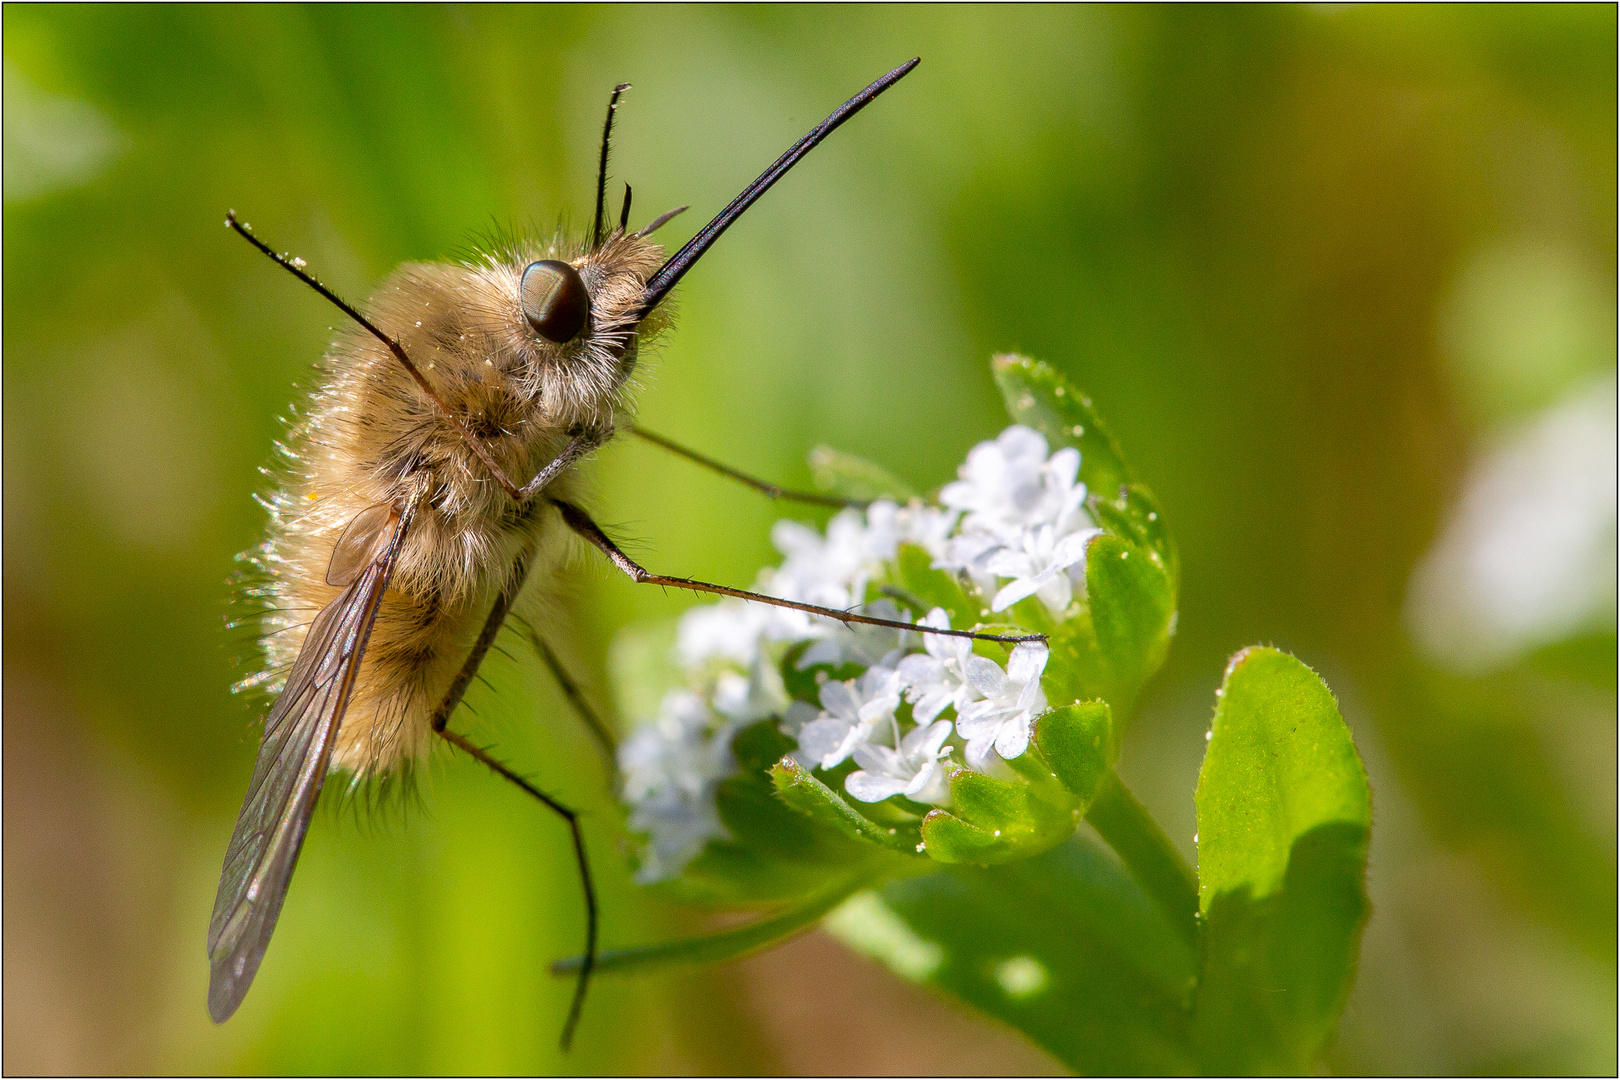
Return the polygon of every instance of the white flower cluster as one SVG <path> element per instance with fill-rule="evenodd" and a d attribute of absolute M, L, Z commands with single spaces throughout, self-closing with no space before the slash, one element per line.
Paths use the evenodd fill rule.
<path fill-rule="evenodd" d="M 1049 656 L 1046 646 L 1028 642 L 1015 646 L 1005 671 L 995 662 L 973 653 L 968 639 L 924 633 L 924 651 L 904 655 L 895 666 L 879 663 L 854 680 L 824 682 L 818 692 L 822 710 L 796 731 L 802 763 L 830 770 L 851 757 L 860 768 L 846 778 L 845 791 L 860 801 L 876 802 L 898 794 L 921 803 L 948 805 L 943 759 L 950 754 L 951 721 L 936 719 L 947 706 L 956 710 L 955 733 L 963 740 L 966 763 L 979 771 L 1000 772 L 1003 761 L 1021 756 L 1028 747 L 1030 722 L 1047 707 L 1039 681 Z M 913 729 L 903 733 L 896 713 L 902 699 L 912 703 Z M 945 610 L 935 607 L 920 625 L 950 629 Z"/>
<path fill-rule="evenodd" d="M 1046 646 L 1026 642 L 1015 647 L 1005 667 L 973 652 L 969 639 L 839 622 L 805 613 L 730 598 L 688 610 L 678 624 L 677 653 L 691 686 L 666 695 L 657 719 L 638 728 L 621 748 L 622 796 L 631 809 L 630 826 L 648 837 L 637 879 L 646 882 L 674 876 L 713 839 L 728 835 L 714 805 L 717 785 L 735 772 L 729 742 L 739 728 L 773 715 L 799 745 L 795 756 L 807 767 L 832 769 L 851 759 L 859 767 L 845 778 L 844 791 L 857 800 L 875 803 L 898 795 L 923 804 L 947 805 L 946 764 L 959 743 L 962 761 L 975 770 L 999 773 L 1028 747 L 1031 721 L 1047 707 L 1040 680 L 1048 657 Z M 886 598 L 867 602 L 870 584 L 886 575 L 904 541 L 928 550 L 936 568 L 965 572 L 998 612 L 1033 594 L 1058 617 L 1069 608 L 1082 573 L 1085 543 L 1098 532 L 1085 512 L 1078 451 L 1064 448 L 1049 456 L 1042 435 L 1017 425 L 974 449 L 935 507 L 915 500 L 904 506 L 885 500 L 836 514 L 823 534 L 798 522 L 778 521 L 771 536 L 785 560 L 760 574 L 757 590 L 782 598 L 901 621 L 912 617 Z M 821 682 L 818 706 L 788 698 L 779 669 L 785 652 L 801 642 L 796 667 L 852 665 L 866 669 L 853 680 Z M 935 607 L 918 625 L 950 630 L 947 612 Z M 910 704 L 910 723 L 900 719 L 902 701 Z"/>
<path fill-rule="evenodd" d="M 1045 437 L 1028 427 L 1012 426 L 994 441 L 976 445 L 959 471 L 959 479 L 939 492 L 941 504 L 964 514 L 941 554 L 936 552 L 936 566 L 967 571 L 986 594 L 994 593 L 990 608 L 999 613 L 1025 597 L 1036 595 L 1054 616 L 1061 616 L 1072 602 L 1075 586 L 1082 582 L 1086 543 L 1099 532 L 1084 508 L 1087 490 L 1078 478 L 1081 457 L 1077 449 L 1063 448 L 1049 456 Z M 1012 579 L 996 590 L 995 579 Z"/>
<path fill-rule="evenodd" d="M 711 840 L 728 836 L 718 814 L 715 796 L 717 785 L 734 771 L 730 748 L 731 725 L 716 725 L 712 711 L 699 696 L 688 691 L 673 691 L 664 697 L 656 720 L 641 725 L 619 748 L 618 759 L 621 776 L 621 797 L 631 809 L 629 827 L 648 836 L 635 880 L 648 883 L 677 875 Z"/>

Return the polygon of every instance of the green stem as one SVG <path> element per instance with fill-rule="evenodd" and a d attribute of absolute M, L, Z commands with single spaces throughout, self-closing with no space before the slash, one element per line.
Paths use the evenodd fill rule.
<path fill-rule="evenodd" d="M 1139 883 L 1167 914 L 1178 931 L 1191 943 L 1196 945 L 1199 895 L 1196 875 L 1146 809 L 1125 787 L 1115 774 L 1110 771 L 1085 817 L 1116 852 Z"/>
<path fill-rule="evenodd" d="M 708 963 L 730 959 L 758 951 L 806 930 L 845 899 L 869 883 L 865 876 L 857 876 L 814 895 L 801 903 L 754 922 L 718 933 L 654 944 L 604 951 L 596 958 L 595 971 L 602 973 L 625 973 L 641 969 L 680 964 Z M 552 974 L 560 976 L 578 971 L 583 957 L 575 956 L 555 961 L 551 968 Z"/>

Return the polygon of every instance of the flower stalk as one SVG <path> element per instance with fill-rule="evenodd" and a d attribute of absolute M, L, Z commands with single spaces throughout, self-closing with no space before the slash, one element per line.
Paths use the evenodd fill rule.
<path fill-rule="evenodd" d="M 1196 874 L 1148 811 L 1111 770 L 1102 783 L 1086 815 L 1086 819 L 1118 855 L 1142 887 L 1162 908 L 1178 932 L 1191 944 L 1196 944 L 1199 898 Z"/>

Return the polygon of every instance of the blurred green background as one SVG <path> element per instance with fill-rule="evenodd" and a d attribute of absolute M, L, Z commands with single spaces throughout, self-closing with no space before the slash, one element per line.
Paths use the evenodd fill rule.
<path fill-rule="evenodd" d="M 619 115 L 612 176 L 635 185 L 636 221 L 690 202 L 666 239 L 680 242 L 796 137 L 875 75 L 916 54 L 922 67 L 823 146 L 730 232 L 682 286 L 679 327 L 645 367 L 642 422 L 756 474 L 804 485 L 806 450 L 824 441 L 932 486 L 1005 421 L 986 363 L 1000 349 L 1049 359 L 1088 391 L 1163 504 L 1184 553 L 1180 634 L 1127 739 L 1121 772 L 1191 855 L 1194 778 L 1225 657 L 1257 641 L 1294 651 L 1334 686 L 1374 783 L 1373 902 L 1358 982 L 1328 1067 L 1354 1073 L 1616 1070 L 1614 411 L 1616 256 L 1616 15 L 1614 7 L 1024 8 L 104 8 L 4 8 L 4 1071 L 9 1072 L 1020 1072 L 1054 1067 L 1015 1034 L 931 998 L 816 933 L 775 953 L 717 969 L 597 985 L 571 1059 L 553 1046 L 568 994 L 542 968 L 580 943 L 579 898 L 561 827 L 465 760 L 438 759 L 417 803 L 374 816 L 322 808 L 261 976 L 238 1016 L 221 1029 L 207 1021 L 203 938 L 224 847 L 252 765 L 257 716 L 227 691 L 253 641 L 224 627 L 233 557 L 260 537 L 259 472 L 338 315 L 220 226 L 228 207 L 357 301 L 400 260 L 452 258 L 494 225 L 586 224 L 602 108 L 615 81 L 635 83 Z M 461 723 L 560 796 L 589 808 L 607 945 L 647 941 L 700 922 L 630 890 L 591 745 L 536 662 L 495 658 Z M 629 440 L 598 456 L 596 506 L 653 568 L 739 584 L 773 558 L 767 527 L 782 508 Z M 613 631 L 692 602 L 633 587 L 594 562 L 578 569 L 567 650 L 600 701 Z"/>

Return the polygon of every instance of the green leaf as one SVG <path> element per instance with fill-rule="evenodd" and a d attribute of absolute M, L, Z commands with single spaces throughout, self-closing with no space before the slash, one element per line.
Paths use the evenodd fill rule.
<path fill-rule="evenodd" d="M 711 840 L 700 855 L 687 865 L 678 877 L 653 883 L 650 889 L 671 900 L 712 907 L 793 901 L 813 892 L 825 882 L 826 868 L 779 860 L 730 840 Z"/>
<path fill-rule="evenodd" d="M 1011 418 L 1044 434 L 1051 448 L 1076 447 L 1081 453 L 1080 477 L 1090 490 L 1106 498 L 1114 497 L 1118 488 L 1132 479 L 1118 445 L 1091 407 L 1091 401 L 1048 364 L 1013 354 L 1000 354 L 992 359 L 993 376 L 1001 391 Z"/>
<path fill-rule="evenodd" d="M 1165 571 L 1174 591 L 1179 583 L 1179 557 L 1175 543 L 1166 526 L 1156 500 L 1147 487 L 1140 484 L 1131 484 L 1119 489 L 1116 495 L 1106 496 L 1099 492 L 1091 493 L 1086 508 L 1097 525 L 1147 551 Z"/>
<path fill-rule="evenodd" d="M 875 463 L 825 446 L 816 446 L 809 454 L 809 464 L 815 486 L 830 494 L 853 500 L 870 500 L 889 498 L 902 503 L 919 496 L 914 489 Z"/>
<path fill-rule="evenodd" d="M 968 823 L 945 810 L 935 809 L 924 817 L 921 828 L 922 842 L 929 858 L 941 863 L 962 863 L 976 865 L 989 865 L 1017 857 L 1008 844 L 988 830 Z"/>
<path fill-rule="evenodd" d="M 1028 858 L 1051 849 L 1071 837 L 1083 816 L 1084 802 L 1061 784 L 1035 745 L 1010 763 L 1020 778 L 1006 781 L 958 766 L 950 770 L 951 808 L 931 811 L 923 820 L 922 833 L 928 855 L 941 862 L 987 865 Z"/>
<path fill-rule="evenodd" d="M 1112 766 L 1114 755 L 1110 708 L 1105 701 L 1091 701 L 1052 709 L 1037 718 L 1032 731 L 1032 742 L 1062 785 L 1078 799 L 1081 805 L 1089 805 Z"/>
<path fill-rule="evenodd" d="M 658 890 L 683 901 L 710 904 L 752 904 L 789 900 L 807 895 L 822 887 L 829 871 L 861 863 L 870 849 L 854 843 L 839 832 L 823 828 L 782 804 L 764 773 L 731 777 L 717 790 L 717 809 L 731 836 L 711 841 L 675 880 L 658 883 Z"/>
<path fill-rule="evenodd" d="M 1043 687 L 1049 700 L 1068 703 L 1097 699 L 1113 702 L 1113 687 L 1107 664 L 1098 646 L 1089 610 L 1083 610 L 1067 620 L 1048 636 L 1049 660 L 1042 679 Z"/>
<path fill-rule="evenodd" d="M 1194 1023 L 1204 1070 L 1238 1074 L 1307 1072 L 1332 1033 L 1353 978 L 1361 931 L 1369 910 L 1364 883 L 1371 796 L 1358 755 L 1330 692 L 1314 672 L 1292 657 L 1272 649 L 1252 648 L 1237 654 L 1229 664 L 1197 790 L 1202 960 Z"/>
<path fill-rule="evenodd" d="M 1086 565 L 1087 607 L 1051 632 L 1049 639 L 1050 659 L 1042 681 L 1051 700 L 1067 702 L 1101 698 L 1110 705 L 1116 728 L 1129 716 L 1144 682 L 1160 667 L 1167 652 L 1175 618 L 1175 593 L 1166 571 L 1142 549 L 1124 540 L 1106 534 L 1095 538 L 1088 547 Z"/>
<path fill-rule="evenodd" d="M 1128 716 L 1144 682 L 1160 667 L 1167 652 L 1175 615 L 1175 595 L 1165 570 L 1141 548 L 1116 537 L 1102 534 L 1088 545 L 1086 557 L 1086 579 L 1091 628 L 1097 649 L 1104 663 L 1105 697 L 1113 707 L 1116 717 Z"/>
<path fill-rule="evenodd" d="M 782 802 L 811 820 L 834 829 L 847 837 L 915 858 L 921 838 L 915 825 L 882 826 L 860 814 L 835 792 L 791 757 L 783 757 L 771 770 L 772 780 Z"/>
<path fill-rule="evenodd" d="M 1022 834 L 1033 830 L 1037 811 L 1028 784 L 1005 781 L 962 767 L 950 767 L 949 776 L 954 814 L 983 830 L 994 833 L 1015 832 Z"/>
<path fill-rule="evenodd" d="M 717 790 L 717 807 L 720 818 L 736 843 L 767 859 L 790 862 L 822 864 L 838 862 L 845 845 L 817 843 L 822 840 L 811 820 L 784 807 L 770 783 L 760 773 L 750 772 L 729 778 L 721 783 Z"/>
<path fill-rule="evenodd" d="M 1019 1029 L 1074 1071 L 1097 1074 L 1185 1074 L 1195 1069 L 1190 1030 L 1190 1004 L 1196 960 L 1195 950 L 1172 930 L 1160 910 L 1111 854 L 1093 838 L 1081 835 L 1036 858 L 990 869 L 957 866 L 946 872 L 894 882 L 884 887 L 876 904 L 860 893 L 828 920 L 827 928 L 851 945 L 894 967 L 901 975 L 937 988 Z M 872 926 L 845 926 L 840 917 L 859 900 L 865 905 L 847 921 Z"/>

